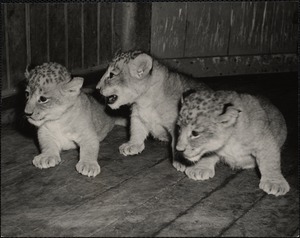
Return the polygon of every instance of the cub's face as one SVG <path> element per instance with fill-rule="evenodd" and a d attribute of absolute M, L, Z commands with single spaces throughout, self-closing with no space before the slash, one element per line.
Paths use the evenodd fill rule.
<path fill-rule="evenodd" d="M 176 147 L 177 150 L 182 152 L 185 158 L 194 162 L 199 160 L 206 154 L 217 152 L 219 150 L 224 146 L 231 135 L 232 135 L 239 112 L 239 110 L 235 109 L 232 104 L 222 102 L 222 99 L 216 98 L 215 93 L 208 94 L 204 97 L 200 92 L 192 94 L 183 100 L 177 123 L 179 128 L 179 135 Z"/>
<path fill-rule="evenodd" d="M 122 53 L 116 56 L 110 64 L 107 70 L 100 80 L 96 87 L 98 90 L 99 88 L 101 94 L 106 97 L 108 105 L 113 109 L 116 109 L 123 105 L 130 104 L 134 103 L 139 96 L 143 93 L 146 87 L 147 83 L 147 79 L 149 76 L 149 72 L 152 67 L 152 58 L 144 53 L 138 52 L 130 52 L 126 53 Z"/>
<path fill-rule="evenodd" d="M 45 63 L 45 64 L 38 66 L 31 70 L 26 70 L 25 75 L 27 79 L 27 86 L 25 92 L 27 100 L 24 112 L 29 122 L 38 127 L 49 121 L 53 121 L 58 119 L 73 105 L 76 98 L 79 94 L 83 82 L 83 78 L 74 78 L 72 81 L 70 75 L 64 67 L 55 63 Z"/>

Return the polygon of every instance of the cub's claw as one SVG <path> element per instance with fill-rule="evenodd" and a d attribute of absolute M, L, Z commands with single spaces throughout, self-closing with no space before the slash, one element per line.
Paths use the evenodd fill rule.
<path fill-rule="evenodd" d="M 89 177 L 94 177 L 100 173 L 100 167 L 98 163 L 97 162 L 93 162 L 79 161 L 76 165 L 76 170 L 83 175 L 85 175 Z"/>
<path fill-rule="evenodd" d="M 281 179 L 275 180 L 267 179 L 263 179 L 260 181 L 259 188 L 266 192 L 266 193 L 276 195 L 274 196 L 278 196 L 286 194 L 290 189 L 290 187 L 287 181 L 283 178 Z"/>
<path fill-rule="evenodd" d="M 190 178 L 194 180 L 206 180 L 211 178 L 214 177 L 215 173 L 215 171 L 214 169 L 206 168 L 201 168 L 193 166 L 189 167 L 185 170 L 186 175 Z"/>
<path fill-rule="evenodd" d="M 173 161 L 173 167 L 175 167 L 177 171 L 184 172 L 185 171 L 187 167 L 181 163 L 177 161 Z"/>
<path fill-rule="evenodd" d="M 129 142 L 123 144 L 119 147 L 119 151 L 121 155 L 122 154 L 126 156 L 129 155 L 133 155 L 141 153 L 143 151 L 145 147 L 144 143 L 140 144 L 132 144 Z"/>
<path fill-rule="evenodd" d="M 60 156 L 44 154 L 43 153 L 39 155 L 34 157 L 33 161 L 32 161 L 35 167 L 36 166 L 38 168 L 43 169 L 47 168 L 54 167 L 61 162 L 61 160 Z"/>

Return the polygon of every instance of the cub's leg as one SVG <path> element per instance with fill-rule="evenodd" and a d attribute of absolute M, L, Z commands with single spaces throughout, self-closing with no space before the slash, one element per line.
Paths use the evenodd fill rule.
<path fill-rule="evenodd" d="M 261 178 L 260 182 L 259 187 L 267 193 L 277 196 L 286 194 L 290 190 L 290 186 L 283 176 L 281 172 L 280 161 L 280 151 L 276 143 L 272 141 L 266 141 L 267 145 L 266 145 L 257 152 L 257 156 L 256 158 L 259 169 L 261 174 Z"/>
<path fill-rule="evenodd" d="M 100 173 L 100 167 L 97 161 L 98 157 L 99 149 L 99 141 L 96 134 L 91 131 L 87 132 L 78 143 L 80 148 L 80 156 L 79 161 L 76 165 L 76 168 L 78 172 L 89 177 L 94 177 Z"/>
<path fill-rule="evenodd" d="M 140 119 L 138 116 L 131 116 L 131 123 L 130 136 L 130 140 L 126 143 L 122 144 L 119 148 L 120 153 L 126 156 L 129 155 L 134 155 L 140 153 L 144 150 L 145 146 L 144 141 L 148 135 L 149 131 L 142 121 Z"/>
<path fill-rule="evenodd" d="M 180 156 L 176 151 L 175 146 L 176 148 L 176 143 L 175 130 L 174 130 L 170 131 L 170 132 L 172 140 L 172 145 L 171 143 L 172 149 L 172 164 L 174 168 L 178 171 L 183 172 L 186 170 L 186 166 L 180 162 L 179 163 L 180 157 Z M 176 126 L 172 127 L 175 128 L 175 127 Z"/>
<path fill-rule="evenodd" d="M 216 155 L 210 155 L 212 156 L 202 158 L 194 165 L 186 168 L 185 172 L 188 177 L 194 180 L 206 180 L 210 178 L 214 177 L 215 173 L 215 164 L 219 161 L 219 157 Z"/>
<path fill-rule="evenodd" d="M 60 147 L 57 141 L 49 131 L 43 127 L 40 127 L 38 131 L 38 139 L 41 150 L 41 154 L 38 155 L 34 157 L 33 162 L 34 166 L 39 167 L 37 168 L 43 169 L 53 167 L 60 163 L 61 162 L 60 153 L 61 148 Z"/>

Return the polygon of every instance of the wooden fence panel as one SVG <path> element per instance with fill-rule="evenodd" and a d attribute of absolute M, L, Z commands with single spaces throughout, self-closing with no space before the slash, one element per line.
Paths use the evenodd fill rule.
<path fill-rule="evenodd" d="M 187 6 L 187 26 L 185 47 L 184 56 L 187 57 L 212 56 L 218 56 L 227 54 L 228 46 L 228 40 L 230 28 L 230 3 L 226 2 L 189 2 Z"/>
<path fill-rule="evenodd" d="M 65 17 L 64 4 L 49 4 L 49 25 L 48 29 L 49 35 L 49 55 L 50 61 L 56 62 L 62 64 L 62 65 L 66 65 L 66 43 L 65 22 Z"/>
<path fill-rule="evenodd" d="M 67 8 L 68 18 L 67 23 L 68 21 L 68 67 L 71 69 L 76 69 L 81 68 L 83 67 L 82 63 L 83 59 L 82 52 L 82 41 L 83 43 L 82 34 L 82 4 L 78 3 L 71 3 L 73 4 L 68 4 Z"/>
<path fill-rule="evenodd" d="M 229 46 L 229 55 L 257 54 L 270 53 L 270 46 L 271 26 L 273 15 L 273 6 L 271 2 L 233 2 L 232 5 L 231 26 L 231 30 Z"/>
<path fill-rule="evenodd" d="M 48 59 L 47 33 L 47 5 L 42 3 L 38 3 L 40 4 L 30 4 L 30 36 L 31 58 L 31 62 L 37 64 L 39 64 L 47 61 Z"/>
<path fill-rule="evenodd" d="M 99 44 L 99 62 L 103 62 L 111 60 L 112 56 L 112 7 L 112 3 L 101 3 L 100 7 L 100 11 L 99 28 L 99 40 L 98 38 Z"/>
<path fill-rule="evenodd" d="M 151 35 L 151 53 L 157 57 L 167 58 L 182 57 L 184 56 L 185 35 L 186 29 L 187 7 L 187 3 L 181 2 L 171 3 L 153 2 L 152 8 Z"/>
<path fill-rule="evenodd" d="M 273 19 L 271 39 L 270 38 L 271 52 L 274 53 L 280 53 L 297 52 L 298 30 L 298 1 L 291 2 L 285 1 L 287 2 L 279 2 L 273 3 Z"/>
<path fill-rule="evenodd" d="M 97 47 L 97 4 L 91 3 L 86 3 L 88 4 L 84 4 L 84 55 L 84 66 L 85 68 L 95 66 L 97 63 L 97 54 L 98 56 Z"/>
<path fill-rule="evenodd" d="M 7 4 L 7 28 L 8 42 L 7 42 L 9 57 L 10 86 L 10 88 L 15 88 L 22 79 L 24 79 L 24 75 L 26 64 L 27 59 L 26 58 L 26 41 L 25 20 L 24 22 L 25 16 L 25 6 L 21 4 Z"/>
<path fill-rule="evenodd" d="M 2 92 L 8 89 L 8 85 L 7 68 L 7 64 L 6 49 L 7 51 L 6 42 L 6 34 L 2 34 L 1 37 L 1 47 L 0 51 L 2 52 L 1 57 L 2 61 L 1 70 L 1 88 Z M 5 26 L 6 28 L 7 20 L 5 17 L 7 14 L 6 8 L 4 11 L 5 6 L 1 4 L 0 6 L 1 10 L 1 21 L 2 23 L 1 28 L 1 32 L 5 33 L 6 31 Z"/>

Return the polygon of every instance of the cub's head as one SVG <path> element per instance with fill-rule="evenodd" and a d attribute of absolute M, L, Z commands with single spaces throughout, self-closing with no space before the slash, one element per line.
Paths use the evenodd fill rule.
<path fill-rule="evenodd" d="M 238 95 L 233 92 L 217 91 L 219 92 L 208 92 L 203 91 L 199 92 L 194 92 L 182 99 L 182 104 L 177 123 L 179 127 L 179 136 L 176 148 L 177 150 L 182 152 L 184 157 L 189 160 L 194 162 L 200 160 L 204 154 L 216 152 L 223 147 L 230 136 L 231 136 L 238 118 L 240 110 L 234 107 L 233 98 Z"/>
<path fill-rule="evenodd" d="M 66 68 L 59 64 L 55 63 L 44 63 L 44 64 L 31 68 L 27 66 L 25 74 L 27 85 L 25 92 L 27 100 L 25 108 L 25 115 L 30 123 L 38 127 L 48 121 L 58 120 L 66 111 L 66 110 L 73 105 L 76 98 L 80 93 L 80 89 L 83 83 L 83 78 L 71 78 L 71 75 Z"/>
<path fill-rule="evenodd" d="M 116 109 L 123 105 L 130 104 L 134 102 L 144 91 L 147 86 L 146 81 L 150 74 L 152 67 L 153 60 L 152 57 L 140 51 L 133 51 L 129 52 L 117 54 L 109 65 L 107 70 L 100 80 L 96 87 L 98 90 L 99 88 L 101 94 L 106 97 L 108 105 L 113 109 Z"/>

